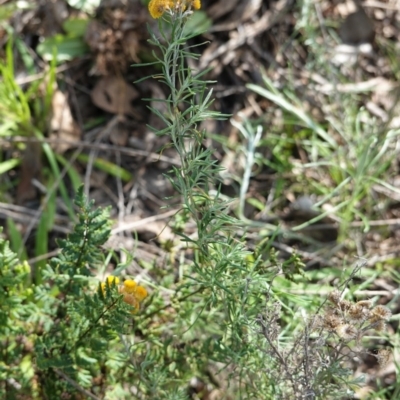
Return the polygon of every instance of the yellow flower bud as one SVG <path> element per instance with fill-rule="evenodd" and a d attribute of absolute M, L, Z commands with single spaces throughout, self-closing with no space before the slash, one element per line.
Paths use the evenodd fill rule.
<path fill-rule="evenodd" d="M 117 277 L 111 275 L 107 277 L 107 281 L 110 286 L 111 286 L 114 281 L 115 285 L 118 285 L 120 281 L 121 280 Z"/>
<path fill-rule="evenodd" d="M 147 297 L 148 294 L 146 289 L 144 287 L 140 286 L 139 285 L 136 289 L 135 293 L 135 297 L 139 300 L 137 301 L 142 301 L 143 299 Z"/>
<path fill-rule="evenodd" d="M 134 293 L 137 287 L 137 283 L 135 281 L 128 279 L 129 280 L 125 280 L 123 284 L 124 284 L 124 288 L 123 291 L 127 293 Z"/>
<path fill-rule="evenodd" d="M 105 294 L 105 284 L 103 281 L 100 285 L 101 289 L 103 294 Z"/>

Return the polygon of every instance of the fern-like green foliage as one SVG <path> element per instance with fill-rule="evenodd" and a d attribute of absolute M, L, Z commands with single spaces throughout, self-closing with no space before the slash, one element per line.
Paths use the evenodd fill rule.
<path fill-rule="evenodd" d="M 93 209 L 93 202 L 88 202 L 81 187 L 76 196 L 77 215 L 78 221 L 72 233 L 65 239 L 59 241 L 60 253 L 50 261 L 43 274 L 43 284 L 33 286 L 30 279 L 30 269 L 27 263 L 21 265 L 16 255 L 10 249 L 8 242 L 0 238 L 0 340 L 2 344 L 0 348 L 0 399 L 16 399 L 23 395 L 39 399 L 61 399 L 64 393 L 73 394 L 78 386 L 81 392 L 88 388 L 92 387 L 93 379 L 105 365 L 110 342 L 126 331 L 132 318 L 130 308 L 122 300 L 115 286 L 110 286 L 103 292 L 99 286 L 100 282 L 94 277 L 104 264 L 104 252 L 101 247 L 107 240 L 110 234 L 109 210 Z"/>
<path fill-rule="evenodd" d="M 71 278 L 78 276 L 76 275 L 90 276 L 92 271 L 100 265 L 103 261 L 102 255 L 99 251 L 99 246 L 103 245 L 109 237 L 110 233 L 110 226 L 108 213 L 108 209 L 93 209 L 93 201 L 89 203 L 83 194 L 83 186 L 78 191 L 76 198 L 75 203 L 78 208 L 78 222 L 75 227 L 73 232 L 65 239 L 59 240 L 59 244 L 61 251 L 60 255 L 52 259 L 51 266 L 56 273 L 63 275 L 67 275 Z"/>
<path fill-rule="evenodd" d="M 6 329 L 18 329 L 12 322 L 20 317 L 18 312 L 15 306 L 21 303 L 24 299 L 21 295 L 20 291 L 23 289 L 24 283 L 29 279 L 30 269 L 27 263 L 20 263 L 16 255 L 11 250 L 8 242 L 1 238 L 0 239 L 0 333 L 6 333 Z M 26 295 L 29 293 L 23 293 Z"/>
<path fill-rule="evenodd" d="M 23 360 L 25 343 L 21 340 L 16 340 L 24 337 L 25 331 L 23 321 L 27 319 L 29 315 L 28 307 L 24 303 L 30 297 L 31 291 L 25 285 L 29 281 L 30 269 L 27 263 L 20 263 L 16 255 L 11 250 L 7 241 L 0 237 L 0 398 L 12 399 L 14 397 L 5 397 L 6 389 L 10 384 L 10 380 L 15 376 L 20 377 L 21 384 L 27 384 L 27 370 L 23 375 Z"/>
<path fill-rule="evenodd" d="M 88 367 L 92 369 L 98 367 L 98 359 L 107 347 L 107 340 L 116 336 L 108 324 L 104 325 L 100 324 L 101 319 L 106 321 L 107 310 L 104 303 L 105 299 L 99 296 L 92 276 L 105 261 L 101 247 L 107 240 L 110 234 L 110 227 L 108 210 L 93 209 L 93 202 L 88 202 L 84 195 L 82 186 L 77 193 L 75 203 L 78 209 L 78 221 L 73 231 L 67 238 L 59 241 L 60 251 L 59 255 L 53 258 L 47 268 L 45 278 L 48 283 L 37 289 L 37 293 L 49 297 L 53 307 L 49 311 L 53 322 L 47 331 L 36 341 L 37 365 L 42 371 L 42 375 L 47 378 L 54 373 L 54 369 L 61 369 L 80 384 L 87 387 L 90 383 Z M 55 291 L 49 290 L 50 282 L 57 287 Z M 114 298 L 115 307 L 119 304 L 117 294 Z M 122 323 L 114 325 L 115 329 Z M 55 386 L 52 390 L 59 390 Z"/>

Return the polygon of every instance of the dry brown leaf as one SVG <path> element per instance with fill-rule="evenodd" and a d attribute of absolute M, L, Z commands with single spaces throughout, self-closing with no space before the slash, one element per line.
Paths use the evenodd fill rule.
<path fill-rule="evenodd" d="M 50 123 L 50 138 L 59 140 L 51 147 L 58 153 L 63 153 L 80 141 L 81 135 L 81 131 L 78 125 L 73 118 L 69 105 L 67 95 L 57 89 L 54 93 L 52 101 L 52 117 Z"/>
<path fill-rule="evenodd" d="M 16 200 L 17 204 L 23 204 L 30 201 L 35 200 L 37 196 L 37 190 L 33 183 L 33 179 L 40 179 L 41 165 L 41 148 L 40 144 L 36 143 L 30 143 L 26 148 L 24 153 L 20 170 L 20 178 L 17 189 Z"/>
<path fill-rule="evenodd" d="M 223 0 L 220 0 L 211 6 L 208 11 L 208 14 L 215 20 L 227 14 L 237 8 L 239 3 L 239 0 L 235 0 L 227 2 Z"/>
<path fill-rule="evenodd" d="M 121 115 L 129 115 L 137 118 L 137 113 L 130 102 L 134 100 L 139 96 L 138 92 L 121 77 L 115 76 L 107 76 L 100 79 L 92 91 L 91 96 L 93 103 L 98 107 L 110 113 Z"/>
<path fill-rule="evenodd" d="M 339 34 L 344 44 L 357 45 L 364 43 L 372 43 L 375 34 L 373 22 L 369 17 L 363 8 L 359 5 L 356 11 L 348 15 L 341 25 L 339 30 Z"/>
<path fill-rule="evenodd" d="M 227 20 L 215 25 L 209 30 L 214 32 L 217 31 L 229 31 L 235 29 L 242 24 L 255 16 L 260 9 L 262 4 L 262 0 L 249 0 L 249 1 L 236 4 L 232 2 L 235 7 L 231 10 L 233 11 Z M 226 12 L 226 3 L 223 4 L 225 14 Z M 220 3 L 215 4 L 215 8 L 219 7 Z M 213 17 L 215 19 L 214 14 L 210 13 Z"/>
<path fill-rule="evenodd" d="M 130 55 L 131 60 L 135 61 L 137 63 L 141 62 L 137 54 L 139 50 L 140 44 L 139 38 L 136 32 L 132 31 L 128 31 L 130 32 L 127 32 L 125 37 L 124 44 L 125 53 Z"/>

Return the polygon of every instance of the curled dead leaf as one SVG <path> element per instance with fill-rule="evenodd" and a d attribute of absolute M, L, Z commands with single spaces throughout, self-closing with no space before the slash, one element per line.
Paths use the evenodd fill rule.
<path fill-rule="evenodd" d="M 131 101 L 135 100 L 139 95 L 136 89 L 127 83 L 122 77 L 114 76 L 107 76 L 100 79 L 92 91 L 91 96 L 93 103 L 98 107 L 110 113 L 121 115 L 127 115 L 135 117 L 138 117 L 137 113 L 132 106 Z"/>
<path fill-rule="evenodd" d="M 55 90 L 52 101 L 52 117 L 50 123 L 50 138 L 58 140 L 58 142 L 55 142 L 52 147 L 58 153 L 63 153 L 80 141 L 81 135 L 81 131 L 78 125 L 73 118 L 69 104 L 67 95 L 59 90 Z"/>

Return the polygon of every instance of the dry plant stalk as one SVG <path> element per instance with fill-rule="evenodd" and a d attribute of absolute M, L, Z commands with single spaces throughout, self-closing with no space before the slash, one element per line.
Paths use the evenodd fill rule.
<path fill-rule="evenodd" d="M 382 369 L 387 365 L 391 357 L 391 349 L 383 348 L 374 354 L 365 349 L 362 342 L 363 337 L 372 331 L 383 332 L 391 315 L 391 310 L 381 305 L 373 306 L 371 301 L 367 300 L 352 302 L 341 298 L 342 293 L 335 289 L 328 296 L 329 303 L 325 303 L 321 311 L 310 318 L 306 318 L 305 327 L 289 346 L 284 346 L 279 339 L 281 329 L 278 323 L 280 316 L 280 305 L 276 303 L 263 315 L 258 315 L 257 322 L 261 328 L 260 332 L 267 342 L 266 348 L 261 349 L 271 358 L 272 366 L 267 372 L 275 382 L 280 394 L 279 399 L 340 399 L 352 393 L 351 388 L 361 384 L 362 380 L 352 380 L 352 363 L 362 355 L 368 354 L 376 358 Z"/>

